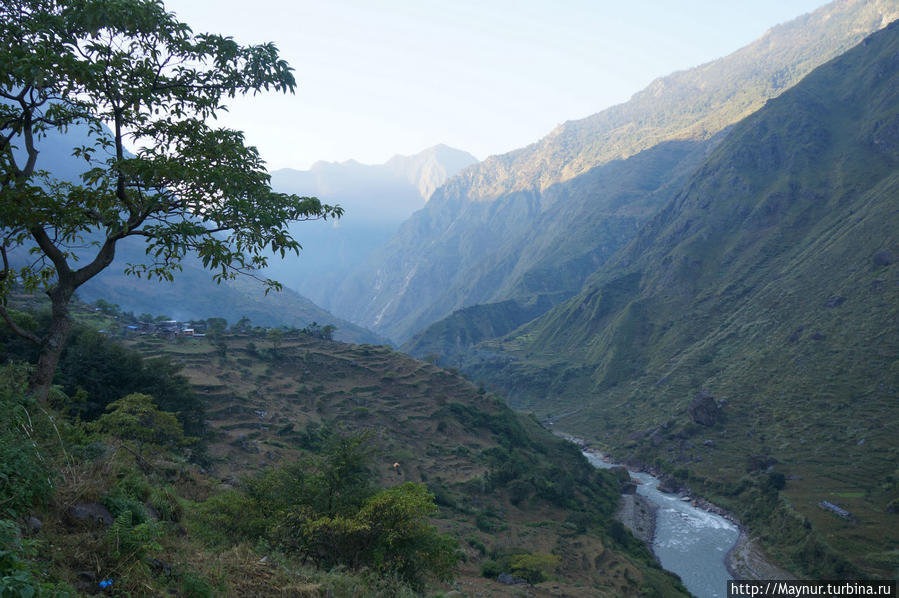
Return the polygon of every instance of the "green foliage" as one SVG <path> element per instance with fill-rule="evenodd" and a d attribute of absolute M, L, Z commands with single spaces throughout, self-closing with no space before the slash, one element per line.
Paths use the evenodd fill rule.
<path fill-rule="evenodd" d="M 768 474 L 764 482 L 765 487 L 775 492 L 782 490 L 786 487 L 786 478 L 784 474 L 780 472 L 773 472 Z"/>
<path fill-rule="evenodd" d="M 0 360 L 7 361 L 13 361 L 17 360 L 31 362 L 37 360 L 38 347 L 33 343 L 15 333 L 6 321 L 0 317 Z M 40 331 L 42 324 L 41 319 L 34 313 L 12 309 L 7 310 L 9 316 L 17 327 L 28 332 L 36 334 Z"/>
<path fill-rule="evenodd" d="M 19 536 L 19 529 L 13 521 L 0 518 L 0 598 L 70 598 L 76 595 L 74 591 L 67 587 L 57 584 L 41 581 L 41 571 L 31 559 L 28 548 Z"/>
<path fill-rule="evenodd" d="M 549 578 L 561 564 L 561 559 L 559 556 L 545 553 L 528 553 L 512 556 L 509 563 L 512 574 L 527 580 L 530 583 L 539 583 Z"/>
<path fill-rule="evenodd" d="M 40 430 L 35 427 L 44 419 L 33 399 L 25 397 L 29 368 L 22 365 L 7 365 L 0 367 L 0 516 L 14 517 L 43 502 L 53 488 L 51 471 L 41 452 Z"/>
<path fill-rule="evenodd" d="M 228 324 L 226 318 L 216 317 L 206 318 L 207 334 L 214 335 L 222 334 L 226 331 Z"/>
<path fill-rule="evenodd" d="M 202 435 L 204 427 L 203 420 L 204 408 L 186 378 L 180 374 L 181 367 L 175 364 L 167 357 L 147 360 L 138 352 L 127 348 L 97 332 L 83 327 L 77 327 L 72 333 L 61 360 L 57 380 L 71 397 L 80 390 L 87 393 L 87 401 L 73 405 L 73 409 L 85 420 L 92 421 L 104 413 L 110 403 L 132 393 L 144 393 L 152 395 L 161 410 L 175 413 L 187 433 L 194 436 Z"/>
<path fill-rule="evenodd" d="M 283 331 L 274 327 L 273 329 L 269 330 L 266 336 L 267 340 L 272 344 L 272 353 L 276 356 L 278 350 L 283 343 L 284 335 Z"/>
<path fill-rule="evenodd" d="M 129 509 L 120 513 L 106 532 L 106 541 L 113 557 L 123 564 L 142 560 L 151 553 L 160 551 L 162 548 L 158 541 L 163 534 L 163 530 L 157 521 L 136 521 Z"/>
<path fill-rule="evenodd" d="M 416 589 L 422 589 L 426 576 L 432 576 L 440 580 L 449 580 L 459 558 L 456 540 L 441 535 L 428 522 L 428 517 L 437 511 L 432 496 L 423 485 L 408 482 L 379 492 L 366 501 L 360 510 L 352 516 L 314 517 L 305 509 L 287 516 L 280 531 L 287 545 L 326 569 L 342 563 L 354 568 L 369 567 L 383 575 L 395 575 Z"/>
<path fill-rule="evenodd" d="M 488 560 L 481 565 L 481 575 L 490 578 L 495 578 L 502 573 L 508 573 L 526 580 L 530 583 L 539 583 L 551 578 L 561 564 L 561 558 L 556 555 L 539 552 L 529 552 L 522 549 L 508 548 L 501 551 L 495 551 Z"/>
<path fill-rule="evenodd" d="M 338 328 L 330 323 L 324 326 L 320 326 L 317 322 L 313 322 L 300 330 L 303 335 L 304 334 L 325 340 L 332 340 L 333 334 Z"/>
<path fill-rule="evenodd" d="M 395 577 L 416 588 L 421 588 L 425 578 L 449 579 L 458 558 L 456 541 L 441 535 L 427 521 L 436 511 L 434 497 L 423 485 L 408 483 L 375 493 L 371 486 L 372 473 L 364 450 L 366 436 L 347 436 L 332 431 L 319 440 L 324 451 L 319 459 L 299 460 L 244 481 L 242 492 L 233 490 L 218 494 L 197 507 L 194 514 L 199 534 L 212 543 L 221 544 L 267 539 L 290 553 L 296 553 L 324 568 L 344 565 L 355 569 L 367 567 L 383 578 Z"/>
<path fill-rule="evenodd" d="M 172 485 L 154 487 L 147 498 L 148 504 L 155 509 L 161 521 L 179 522 L 183 519 L 185 510 L 183 505 Z"/>
<path fill-rule="evenodd" d="M 175 572 L 174 576 L 178 579 L 180 592 L 179 595 L 185 598 L 213 598 L 217 595 L 215 587 L 205 578 L 189 570 Z"/>
<path fill-rule="evenodd" d="M 143 504 L 140 500 L 121 488 L 115 488 L 104 496 L 102 501 L 115 519 L 124 514 L 128 514 L 130 523 L 136 524 L 145 523 L 148 519 L 147 512 Z"/>
<path fill-rule="evenodd" d="M 227 490 L 218 493 L 196 506 L 193 515 L 196 522 L 195 533 L 208 543 L 217 546 L 229 546 L 243 540 L 255 541 L 256 539 L 266 537 L 272 522 L 268 517 L 269 509 L 254 498 L 238 490 Z"/>
<path fill-rule="evenodd" d="M 288 229 L 290 222 L 340 216 L 343 209 L 321 204 L 318 199 L 273 192 L 264 163 L 256 149 L 246 145 L 242 132 L 210 127 L 230 96 L 270 90 L 289 93 L 296 85 L 290 69 L 273 44 L 243 47 L 227 36 L 195 33 L 155 0 L 110 1 L 82 0 L 72 3 L 24 0 L 0 5 L 0 62 L 4 67 L 0 90 L 0 227 L 4 259 L 0 279 L 0 311 L 11 285 L 22 284 L 29 292 L 44 287 L 54 304 L 50 329 L 41 337 L 20 329 L 17 333 L 43 346 L 32 385 L 45 396 L 68 331 L 68 305 L 76 289 L 111 265 L 118 242 L 131 236 L 146 243 L 147 261 L 127 265 L 126 273 L 171 281 L 187 256 L 194 254 L 217 282 L 264 269 L 271 253 L 282 257 L 301 248 Z M 81 166 L 65 180 L 48 172 L 39 158 L 46 137 L 52 133 Z M 5 259 L 10 250 L 33 245 L 40 258 L 14 270 Z M 276 281 L 264 280 L 266 291 L 282 288 Z M 125 146 L 140 148 L 135 156 L 126 153 Z"/>
<path fill-rule="evenodd" d="M 139 393 L 132 393 L 107 405 L 107 413 L 103 415 L 92 424 L 92 428 L 100 432 L 109 434 L 118 438 L 124 442 L 135 441 L 139 455 L 146 446 L 175 446 L 187 444 L 188 440 L 184 435 L 183 427 L 173 414 L 158 409 L 151 396 Z"/>

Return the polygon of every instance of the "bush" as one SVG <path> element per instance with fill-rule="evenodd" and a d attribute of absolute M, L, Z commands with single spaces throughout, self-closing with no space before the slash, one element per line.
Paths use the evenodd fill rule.
<path fill-rule="evenodd" d="M 548 579 L 561 564 L 561 558 L 555 555 L 544 553 L 529 553 L 512 556 L 510 560 L 511 573 L 515 576 L 520 577 L 533 584 L 539 583 Z"/>
<path fill-rule="evenodd" d="M 52 489 L 50 473 L 40 452 L 39 438 L 41 431 L 36 428 L 40 420 L 31 414 L 39 409 L 32 399 L 25 396 L 29 369 L 22 365 L 8 365 L 0 368 L 0 516 L 16 517 L 46 499 Z"/>
<path fill-rule="evenodd" d="M 167 486 L 154 488 L 147 499 L 149 503 L 157 512 L 160 520 L 165 521 L 177 522 L 181 521 L 184 515 L 184 508 L 176 493 L 172 487 L 168 485 Z"/>
<path fill-rule="evenodd" d="M 13 521 L 0 519 L 0 598 L 41 597 L 69 598 L 75 596 L 75 592 L 70 588 L 40 581 L 41 574 L 38 567 L 27 559 L 28 550 L 19 537 L 18 528 Z"/>
<path fill-rule="evenodd" d="M 451 580 L 453 569 L 460 559 L 457 540 L 440 534 L 428 522 L 428 517 L 437 511 L 432 496 L 423 485 L 409 482 L 379 492 L 366 501 L 362 508 L 353 516 L 314 517 L 308 509 L 295 512 L 287 518 L 281 528 L 282 545 L 295 550 L 321 567 L 330 568 L 341 564 L 354 568 L 367 567 L 377 572 L 383 577 L 395 576 L 415 589 L 423 589 L 425 577 L 434 577 L 440 580 Z"/>
<path fill-rule="evenodd" d="M 158 523 L 153 521 L 146 521 L 140 522 L 134 518 L 131 510 L 125 510 L 116 517 L 114 523 L 106 532 L 106 539 L 112 556 L 122 564 L 134 562 L 143 560 L 149 553 L 163 550 L 157 541 L 162 535 L 162 530 Z"/>
<path fill-rule="evenodd" d="M 270 522 L 256 500 L 237 490 L 228 490 L 214 496 L 197 506 L 194 515 L 196 524 L 195 533 L 208 543 L 221 546 L 229 546 L 245 540 L 262 538 L 266 536 Z"/>
<path fill-rule="evenodd" d="M 143 393 L 152 395 L 161 410 L 174 413 L 189 435 L 202 436 L 204 412 L 202 404 L 193 391 L 187 378 L 180 374 L 181 367 L 172 363 L 168 358 L 146 360 L 136 351 L 126 348 L 96 332 L 82 327 L 76 327 L 71 334 L 60 362 L 56 380 L 71 397 L 80 389 L 86 392 L 87 401 L 74 407 L 81 418 L 90 422 L 104 414 L 110 403 L 132 393 Z"/>
<path fill-rule="evenodd" d="M 184 445 L 190 440 L 185 437 L 181 422 L 171 413 L 158 409 L 152 396 L 140 393 L 132 393 L 107 405 L 107 412 L 97 419 L 92 425 L 95 430 L 115 436 L 125 442 L 133 442 L 136 446 L 138 456 L 142 455 L 144 448 L 150 446 L 171 446 Z"/>

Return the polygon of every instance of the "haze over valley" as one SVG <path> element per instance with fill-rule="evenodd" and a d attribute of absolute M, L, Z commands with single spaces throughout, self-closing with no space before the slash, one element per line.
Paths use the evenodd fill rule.
<path fill-rule="evenodd" d="M 3 9 L 2 101 L 0 339 L 0 539 L 0 594 L 14 586 L 60 596 L 88 594 L 226 596 L 726 596 L 728 579 L 896 580 L 899 572 L 899 0 L 803 2 L 787 12 L 781 3 L 723 7 L 711 1 L 676 10 L 653 2 L 641 27 L 629 9 L 576 4 L 567 7 L 386 5 L 376 15 L 362 2 L 333 7 L 259 5 L 278 12 L 277 23 L 240 11 L 222 15 L 183 4 L 89 0 L 80 10 L 29 0 Z M 218 24 L 239 28 L 227 39 L 197 33 Z M 260 31 L 276 45 L 242 46 Z M 591 77 L 608 80 L 608 97 Z M 655 31 L 659 47 L 640 41 Z"/>

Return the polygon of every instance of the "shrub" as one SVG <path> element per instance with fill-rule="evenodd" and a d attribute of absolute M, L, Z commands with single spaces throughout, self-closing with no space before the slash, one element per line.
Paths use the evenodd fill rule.
<path fill-rule="evenodd" d="M 460 559 L 457 540 L 440 534 L 428 522 L 428 517 L 437 511 L 432 496 L 422 484 L 408 482 L 382 491 L 371 497 L 354 516 L 343 516 L 310 518 L 308 511 L 296 513 L 285 522 L 282 532 L 305 558 L 310 558 L 320 566 L 328 568 L 338 564 L 344 564 L 354 568 L 365 566 L 373 569 L 383 576 L 396 576 L 415 589 L 422 589 L 426 576 L 432 576 L 440 580 L 451 579 L 453 569 Z"/>
<path fill-rule="evenodd" d="M 175 522 L 181 521 L 184 515 L 184 509 L 176 493 L 172 487 L 168 485 L 167 486 L 154 488 L 147 499 L 150 505 L 155 509 L 159 516 L 160 520 Z"/>
<path fill-rule="evenodd" d="M 31 414 L 37 410 L 36 404 L 25 395 L 29 368 L 22 365 L 7 365 L 0 369 L 0 516 L 16 517 L 31 507 L 44 501 L 52 489 L 50 473 L 40 452 L 38 419 Z"/>
<path fill-rule="evenodd" d="M 18 528 L 13 521 L 0 519 L 0 597 L 7 598 L 34 597 L 45 597 L 71 598 L 75 596 L 75 592 L 70 588 L 51 583 L 40 581 L 41 574 L 38 567 L 28 560 L 28 550 L 24 543 L 19 537 Z"/>
<path fill-rule="evenodd" d="M 157 541 L 163 534 L 158 522 L 149 521 L 137 522 L 129 509 L 120 513 L 107 531 L 106 538 L 112 556 L 122 563 L 128 563 L 142 560 L 151 552 L 163 550 Z"/>
<path fill-rule="evenodd" d="M 87 401 L 74 407 L 83 420 L 93 421 L 105 412 L 109 404 L 131 393 L 145 393 L 153 396 L 160 409 L 175 414 L 188 434 L 202 436 L 204 413 L 202 404 L 193 391 L 187 378 L 180 374 L 181 367 L 164 358 L 146 360 L 136 351 L 126 348 L 98 333 L 81 327 L 76 327 L 70 336 L 60 362 L 56 380 L 71 397 L 80 388 L 86 391 Z"/>
<path fill-rule="evenodd" d="M 184 435 L 183 427 L 174 414 L 158 409 L 151 396 L 140 393 L 132 393 L 107 405 L 107 412 L 94 422 L 92 427 L 97 431 L 110 434 L 120 439 L 125 443 L 133 442 L 136 446 L 137 454 L 141 456 L 146 446 L 169 446 L 182 445 L 190 441 Z"/>
<path fill-rule="evenodd" d="M 518 555 L 512 556 L 510 560 L 511 573 L 516 576 L 524 579 L 533 584 L 539 583 L 548 579 L 561 564 L 561 558 L 555 555 L 544 553 L 527 553 Z"/>
<path fill-rule="evenodd" d="M 229 490 L 215 495 L 196 507 L 194 515 L 196 525 L 195 533 L 208 543 L 215 545 L 230 546 L 246 539 L 256 539 L 265 537 L 270 522 L 257 501 L 237 490 Z"/>

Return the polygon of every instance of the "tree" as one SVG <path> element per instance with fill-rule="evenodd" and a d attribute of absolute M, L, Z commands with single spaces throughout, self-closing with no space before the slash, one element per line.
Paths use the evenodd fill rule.
<path fill-rule="evenodd" d="M 423 590 L 425 579 L 430 576 L 442 581 L 451 580 L 453 571 L 459 560 L 458 544 L 453 538 L 441 534 L 427 520 L 437 512 L 433 496 L 424 485 L 408 482 L 381 491 L 366 500 L 361 509 L 353 514 L 327 516 L 315 514 L 307 509 L 299 509 L 288 515 L 280 526 L 281 544 L 289 550 L 295 550 L 321 567 L 328 568 L 341 564 L 354 568 L 367 567 L 382 575 L 398 577 L 417 591 Z"/>
<path fill-rule="evenodd" d="M 106 413 L 99 417 L 91 426 L 98 431 L 110 434 L 120 439 L 125 447 L 129 441 L 137 446 L 131 449 L 138 458 L 142 458 L 144 448 L 150 446 L 179 445 L 189 441 L 184 435 L 183 427 L 174 414 L 160 410 L 150 395 L 139 393 L 132 393 L 109 404 Z"/>
<path fill-rule="evenodd" d="M 236 331 L 242 333 L 246 333 L 252 331 L 252 325 L 251 321 L 247 316 L 243 316 L 234 324 L 232 328 Z"/>
<path fill-rule="evenodd" d="M 207 125 L 235 95 L 265 91 L 294 92 L 295 77 L 272 43 L 244 47 L 225 36 L 193 33 L 157 0 L 5 0 L 0 6 L 0 317 L 18 334 L 41 346 L 30 387 L 40 397 L 45 397 L 70 327 L 68 304 L 77 288 L 112 264 L 118 242 L 133 236 L 146 242 L 147 263 L 126 265 L 127 274 L 172 280 L 187 255 L 196 255 L 217 282 L 243 274 L 255 276 L 273 254 L 297 253 L 301 247 L 288 231 L 289 222 L 342 216 L 340 207 L 324 205 L 315 198 L 274 193 L 257 149 L 245 144 L 242 132 Z M 43 336 L 17 326 L 4 307 L 9 289 L 20 284 L 30 291 L 43 289 L 52 301 L 52 319 Z M 72 140 L 71 154 L 84 162 L 80 176 L 65 181 L 42 169 L 38 154 L 49 133 Z M 15 249 L 31 251 L 37 260 L 21 268 L 11 268 L 9 256 Z M 66 137 L 67 131 L 87 130 L 87 141 Z M 267 290 L 281 288 L 276 281 L 261 279 Z"/>
<path fill-rule="evenodd" d="M 271 328 L 268 332 L 266 336 L 272 345 L 272 355 L 277 356 L 279 348 L 283 342 L 284 334 L 282 330 L 275 328 Z"/>

